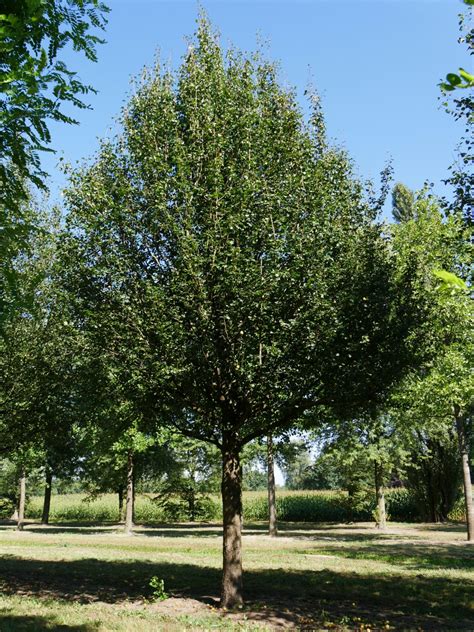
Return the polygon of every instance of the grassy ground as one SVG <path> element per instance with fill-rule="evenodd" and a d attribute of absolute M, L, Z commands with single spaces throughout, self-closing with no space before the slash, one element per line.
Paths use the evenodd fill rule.
<path fill-rule="evenodd" d="M 120 534 L 115 526 L 57 525 L 46 527 L 31 523 L 21 534 L 5 523 L 0 529 L 0 632 L 63 630 L 78 632 L 217 629 L 234 630 L 274 629 L 279 628 L 353 630 L 474 630 L 474 548 L 464 542 L 464 529 L 453 525 L 413 525 L 391 524 L 387 533 L 381 534 L 371 525 L 283 525 L 276 541 L 265 534 L 264 525 L 246 524 L 244 542 L 245 590 L 247 601 L 245 608 L 237 613 L 222 613 L 216 608 L 219 589 L 221 556 L 220 528 L 216 525 L 173 525 L 139 529 L 131 538 Z M 170 599 L 153 603 L 149 581 L 154 575 L 163 580 Z"/>

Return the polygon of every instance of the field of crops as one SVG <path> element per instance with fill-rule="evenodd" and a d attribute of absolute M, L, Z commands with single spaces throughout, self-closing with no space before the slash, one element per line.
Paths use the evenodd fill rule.
<path fill-rule="evenodd" d="M 346 493 L 337 491 L 278 491 L 277 496 L 277 509 L 279 520 L 291 522 L 341 522 L 355 520 L 372 521 L 376 500 L 369 498 L 355 509 L 350 503 Z M 113 494 L 105 494 L 92 500 L 83 494 L 70 494 L 66 495 L 53 495 L 51 506 L 50 521 L 55 522 L 116 522 L 118 518 L 118 496 Z M 170 521 L 187 521 L 185 507 L 181 506 L 181 511 L 164 507 L 155 501 L 153 495 L 137 495 L 135 507 L 135 522 L 143 524 L 160 523 Z M 415 502 L 406 489 L 394 489 L 387 493 L 388 512 L 391 520 L 413 522 L 420 521 L 419 512 Z M 244 513 L 244 520 L 260 521 L 267 519 L 267 498 L 265 492 L 245 492 L 243 497 Z M 199 520 L 214 521 L 221 519 L 221 508 L 219 496 L 210 496 L 201 500 Z M 27 519 L 37 519 L 41 517 L 42 505 L 42 497 L 36 496 L 29 499 L 26 515 Z M 461 502 L 452 513 L 451 518 L 455 520 L 463 519 Z"/>

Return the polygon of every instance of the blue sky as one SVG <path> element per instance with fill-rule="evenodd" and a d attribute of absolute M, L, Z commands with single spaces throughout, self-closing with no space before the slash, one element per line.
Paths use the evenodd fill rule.
<path fill-rule="evenodd" d="M 466 50 L 458 42 L 458 14 L 465 6 L 458 0 L 208 0 L 201 3 L 220 32 L 224 46 L 230 43 L 244 50 L 254 50 L 258 38 L 268 41 L 268 57 L 280 61 L 282 82 L 295 87 L 301 99 L 308 82 L 312 82 L 321 94 L 329 136 L 349 151 L 361 176 L 375 179 L 389 157 L 393 160 L 395 179 L 417 190 L 426 179 L 435 183 L 435 191 L 443 193 L 441 182 L 453 160 L 462 129 L 440 108 L 438 82 L 449 72 L 469 64 Z M 108 0 L 111 11 L 106 35 L 107 43 L 99 48 L 99 63 L 93 64 L 75 55 L 68 56 L 70 64 L 85 81 L 95 86 L 99 93 L 88 98 L 93 110 L 74 112 L 80 126 L 53 126 L 53 147 L 58 150 L 55 156 L 45 156 L 44 165 L 51 176 L 52 199 L 57 202 L 64 179 L 57 166 L 59 155 L 72 162 L 91 156 L 97 147 L 99 137 L 110 135 L 113 121 L 130 92 L 130 78 L 138 74 L 143 66 L 151 64 L 158 48 L 162 58 L 176 68 L 186 48 L 186 37 L 194 32 L 199 3 L 186 0 Z"/>

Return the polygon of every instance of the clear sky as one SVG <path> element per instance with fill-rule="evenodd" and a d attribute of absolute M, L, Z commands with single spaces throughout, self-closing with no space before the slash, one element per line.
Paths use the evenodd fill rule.
<path fill-rule="evenodd" d="M 417 190 L 427 180 L 435 183 L 435 191 L 444 192 L 440 184 L 453 160 L 462 129 L 440 108 L 438 82 L 449 72 L 469 65 L 466 49 L 458 43 L 458 14 L 465 6 L 458 0 L 203 0 L 202 5 L 221 34 L 222 42 L 246 50 L 254 50 L 258 38 L 268 41 L 268 57 L 280 61 L 282 82 L 295 87 L 301 100 L 308 81 L 315 85 L 322 97 L 329 136 L 346 148 L 354 159 L 361 176 L 375 179 L 389 157 L 393 160 L 395 179 Z M 151 64 L 158 48 L 162 58 L 176 67 L 186 49 L 186 37 L 194 33 L 199 4 L 193 0 L 108 0 L 111 11 L 106 35 L 107 43 L 99 48 L 99 62 L 93 65 L 76 54 L 69 56 L 70 66 L 79 71 L 81 78 L 100 92 L 88 98 L 93 110 L 74 112 L 80 126 L 53 126 L 53 147 L 59 151 L 55 156 L 45 156 L 44 165 L 51 176 L 52 199 L 56 201 L 64 179 L 56 166 L 59 155 L 72 162 L 91 156 L 97 147 L 97 139 L 109 134 L 114 119 L 130 92 L 130 78 L 140 72 L 141 67 Z"/>

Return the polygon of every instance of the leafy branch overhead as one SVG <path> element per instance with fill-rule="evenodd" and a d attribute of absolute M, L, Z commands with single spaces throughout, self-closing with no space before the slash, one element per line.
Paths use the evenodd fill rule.
<path fill-rule="evenodd" d="M 38 150 L 47 150 L 51 139 L 47 121 L 52 120 L 73 123 L 74 119 L 64 113 L 61 108 L 62 103 L 69 102 L 80 108 L 87 107 L 81 97 L 94 89 L 82 81 L 58 56 L 62 50 L 70 46 L 76 51 L 83 52 L 88 59 L 96 62 L 96 46 L 103 41 L 90 30 L 104 29 L 106 6 L 97 0 L 74 0 L 69 2 L 54 0 L 7 0 L 0 15 L 0 34 L 1 38 L 0 57 L 0 154 L 2 162 L 0 172 L 2 186 L 6 187 L 7 177 L 14 176 L 27 179 L 40 187 L 44 186 L 44 175 L 39 165 Z"/>
<path fill-rule="evenodd" d="M 69 48 L 82 53 L 91 61 L 96 61 L 96 47 L 103 41 L 95 33 L 105 28 L 107 8 L 100 0 L 3 0 L 0 11 L 0 224 L 2 231 L 0 258 L 3 263 L 0 274 L 0 328 L 17 301 L 16 293 L 17 277 L 13 263 L 14 257 L 28 249 L 30 234 L 35 228 L 35 224 L 25 211 L 25 203 L 32 188 L 46 189 L 46 174 L 41 166 L 40 154 L 44 151 L 52 151 L 49 122 L 77 123 L 64 109 L 63 104 L 67 103 L 79 108 L 87 108 L 83 97 L 94 89 L 82 81 L 75 71 L 69 68 L 61 57 Z"/>

